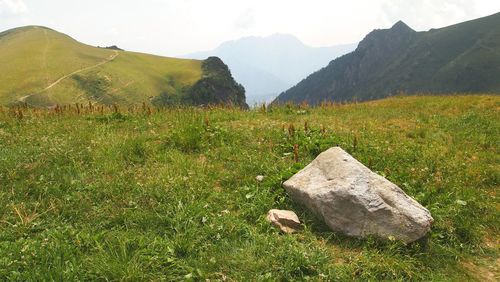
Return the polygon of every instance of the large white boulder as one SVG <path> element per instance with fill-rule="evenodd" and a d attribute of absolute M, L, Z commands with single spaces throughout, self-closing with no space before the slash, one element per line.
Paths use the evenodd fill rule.
<path fill-rule="evenodd" d="M 322 218 L 331 229 L 355 237 L 364 237 L 368 235 L 373 235 L 384 238 L 394 238 L 407 243 L 417 240 L 427 234 L 433 222 L 430 212 L 416 201 L 407 195 L 397 186 L 383 177 L 373 172 L 339 147 L 334 147 L 322 153 L 307 166 L 284 183 L 283 186 L 294 200 L 304 205 L 317 215 Z"/>

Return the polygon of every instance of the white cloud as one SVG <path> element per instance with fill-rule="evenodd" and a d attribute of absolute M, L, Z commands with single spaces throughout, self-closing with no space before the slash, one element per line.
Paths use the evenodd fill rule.
<path fill-rule="evenodd" d="M 27 7 L 23 0 L 0 0 L 0 14 L 20 15 L 21 14 L 25 13 L 27 11 Z"/>

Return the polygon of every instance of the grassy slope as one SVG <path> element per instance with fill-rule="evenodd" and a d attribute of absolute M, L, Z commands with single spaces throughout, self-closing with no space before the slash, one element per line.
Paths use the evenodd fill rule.
<path fill-rule="evenodd" d="M 484 280 L 498 274 L 498 201 L 496 197 L 499 176 L 500 98 L 488 96 L 460 97 L 405 97 L 366 103 L 314 109 L 281 108 L 265 113 L 258 111 L 184 109 L 163 111 L 149 116 L 142 114 L 67 114 L 46 116 L 42 112 L 26 113 L 21 121 L 14 119 L 6 110 L 0 113 L 0 271 L 0 277 L 16 280 L 71 280 L 78 279 L 142 280 L 199 278 L 246 280 L 272 280 L 313 278 L 317 280 L 445 280 L 464 281 L 473 278 Z M 290 201 L 280 183 L 314 158 L 320 151 L 337 144 L 344 148 L 369 167 L 392 180 L 431 211 L 435 221 L 427 247 L 407 246 L 373 240 L 355 240 L 330 232 L 308 212 Z M 294 209 L 305 224 L 305 230 L 295 235 L 282 235 L 265 221 L 265 213 L 272 208 Z M 299 144 L 301 164 L 295 165 L 292 158 L 293 144 Z M 286 129 L 291 123 L 296 126 L 297 134 L 290 137 Z M 261 174 L 266 176 L 264 183 L 256 183 L 255 176 Z M 303 125 L 307 120 L 310 131 L 304 132 Z M 326 134 L 320 133 L 321 124 L 326 127 Z"/>
<path fill-rule="evenodd" d="M 68 103 L 83 102 L 89 99 L 107 103 L 118 102 L 126 104 L 148 101 L 149 97 L 158 95 L 163 92 L 176 93 L 176 89 L 185 85 L 193 85 L 201 76 L 201 61 L 160 57 L 151 55 L 120 51 L 115 59 L 106 64 L 78 74 L 91 83 L 97 81 L 101 83 L 100 93 L 89 93 L 72 77 L 64 80 L 56 86 L 45 92 L 31 96 L 26 102 L 37 105 L 45 105 L 57 103 L 63 104 Z M 65 35 L 43 27 L 23 27 L 0 34 L 0 65 L 5 66 L 0 69 L 0 104 L 9 104 L 26 95 L 38 93 L 62 76 L 69 74 L 76 70 L 95 65 L 108 59 L 115 54 L 115 51 L 84 45 Z"/>
<path fill-rule="evenodd" d="M 402 73 L 409 74 L 413 78 L 418 77 L 422 78 L 417 80 L 408 79 L 408 87 L 412 92 L 420 89 L 437 93 L 445 93 L 459 89 L 463 92 L 482 93 L 496 93 L 500 91 L 500 84 L 498 80 L 500 60 L 500 13 L 490 16 L 422 33 L 422 38 L 408 50 L 409 54 L 400 62 L 398 67 L 392 73 L 378 78 L 385 79 L 384 83 L 390 83 L 391 79 Z M 428 82 L 426 86 L 422 81 Z"/>
<path fill-rule="evenodd" d="M 0 37 L 0 63 L 3 67 L 0 70 L 0 100 L 1 104 L 5 104 L 24 95 L 41 90 L 60 77 L 77 69 L 87 66 L 94 65 L 110 56 L 114 53 L 108 50 L 100 49 L 80 44 L 68 37 L 48 29 L 40 27 L 28 27 L 26 28 L 18 28 Z"/>

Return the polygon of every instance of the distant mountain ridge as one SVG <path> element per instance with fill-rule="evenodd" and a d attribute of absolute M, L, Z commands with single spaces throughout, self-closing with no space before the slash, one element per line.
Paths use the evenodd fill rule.
<path fill-rule="evenodd" d="M 374 30 L 362 40 L 355 51 L 332 61 L 327 66 L 311 75 L 279 96 L 274 102 L 279 103 L 293 102 L 298 103 L 305 101 L 311 104 L 317 104 L 323 101 L 360 101 L 382 98 L 403 92 L 408 94 L 421 93 L 447 94 L 454 93 L 500 93 L 500 13 L 439 29 L 435 29 L 425 32 L 416 32 L 400 20 L 389 29 Z"/>
<path fill-rule="evenodd" d="M 181 57 L 197 59 L 203 59 L 210 56 L 218 56 L 229 66 L 236 80 L 240 82 L 245 87 L 249 103 L 256 102 L 261 102 L 272 99 L 283 91 L 296 84 L 303 78 L 326 64 L 334 58 L 354 50 L 357 45 L 351 44 L 317 48 L 307 46 L 294 36 L 286 34 L 275 34 L 267 37 L 247 37 L 222 43 L 219 47 L 211 51 L 189 54 Z"/>
<path fill-rule="evenodd" d="M 45 107 L 60 104 L 85 103 L 89 101 L 94 103 L 126 105 L 148 103 L 162 105 L 175 103 L 196 105 L 219 104 L 228 104 L 246 108 L 244 88 L 234 80 L 227 66 L 219 58 L 209 58 L 203 61 L 163 57 L 140 53 L 124 51 L 115 46 L 100 48 L 83 44 L 66 35 L 45 27 L 37 26 L 27 26 L 0 32 L 0 97 L 0 105 L 12 105 L 23 103 L 33 106 Z"/>

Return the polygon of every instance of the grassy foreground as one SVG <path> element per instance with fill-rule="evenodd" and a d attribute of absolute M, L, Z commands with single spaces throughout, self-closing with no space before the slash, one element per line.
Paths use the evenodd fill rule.
<path fill-rule="evenodd" d="M 449 280 L 453 281 L 498 279 L 499 203 L 497 197 L 499 178 L 500 96 L 476 96 L 471 97 L 402 97 L 360 104 L 326 106 L 312 109 L 287 107 L 269 110 L 242 111 L 234 109 L 180 109 L 119 111 L 92 109 L 67 109 L 61 113 L 36 110 L 13 111 L 4 108 L 0 113 L 0 280 L 28 281 L 49 280 L 301 280 Z M 426 244 L 405 246 L 397 242 L 352 239 L 331 232 L 311 214 L 291 201 L 280 184 L 322 151 L 334 145 L 340 145 L 363 163 L 394 182 L 430 210 L 435 220 L 431 235 Z M 293 209 L 304 222 L 304 230 L 294 235 L 283 235 L 264 220 L 270 208 Z M 298 164 L 294 162 L 294 144 L 299 146 Z M 261 184 L 255 181 L 255 175 L 267 176 Z"/>

